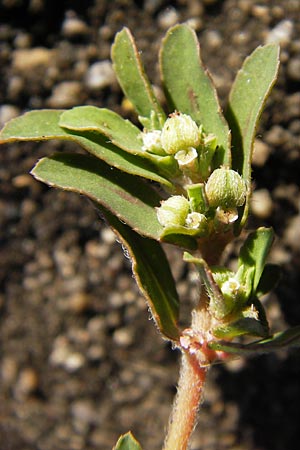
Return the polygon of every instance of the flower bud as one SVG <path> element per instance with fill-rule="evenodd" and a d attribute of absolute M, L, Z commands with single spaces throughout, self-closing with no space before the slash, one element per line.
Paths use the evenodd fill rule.
<path fill-rule="evenodd" d="M 185 224 L 186 218 L 189 212 L 189 202 L 185 197 L 181 196 L 172 196 L 166 200 L 161 202 L 161 206 L 157 208 L 157 216 L 158 220 L 162 226 L 166 227 L 177 226 L 184 226 Z"/>
<path fill-rule="evenodd" d="M 185 114 L 178 114 L 174 113 L 167 119 L 163 127 L 161 137 L 161 141 L 163 149 L 169 154 L 174 154 L 181 150 L 186 150 L 190 147 L 197 147 L 200 143 L 201 139 L 201 135 L 198 127 L 191 117 Z"/>
<path fill-rule="evenodd" d="M 142 134 L 143 143 L 142 150 L 145 151 L 155 154 L 160 155 L 165 155 L 165 153 L 163 149 L 162 150 L 161 139 L 161 131 L 159 130 L 153 130 L 148 132 L 145 130 Z"/>
<path fill-rule="evenodd" d="M 196 212 L 192 212 L 188 214 L 186 218 L 185 225 L 189 228 L 203 232 L 207 231 L 207 219 L 204 214 L 203 214 Z"/>
<path fill-rule="evenodd" d="M 210 207 L 221 207 L 221 209 L 226 210 L 234 209 L 244 204 L 246 197 L 246 185 L 242 177 L 234 170 L 223 167 L 214 170 L 208 179 L 205 188 L 207 198 Z"/>

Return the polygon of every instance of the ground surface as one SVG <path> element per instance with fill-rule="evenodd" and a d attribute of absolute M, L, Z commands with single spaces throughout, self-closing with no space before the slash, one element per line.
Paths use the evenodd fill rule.
<path fill-rule="evenodd" d="M 149 313 L 131 278 L 130 265 L 120 247 L 87 201 L 75 195 L 48 189 L 33 180 L 28 173 L 37 158 L 68 146 L 50 142 L 46 144 L 24 144 L 1 148 L 0 247 L 0 346 L 0 450 L 109 450 L 120 433 L 132 429 L 147 450 L 158 450 L 161 445 L 177 378 L 178 356 L 161 340 L 149 319 Z M 273 327 L 300 324 L 300 248 L 299 190 L 300 170 L 300 2 L 296 0 L 269 1 L 231 0 L 218 1 L 108 0 L 89 1 L 3 0 L 0 5 L 0 122 L 31 108 L 65 108 L 81 104 L 106 106 L 123 113 L 121 106 L 122 96 L 107 67 L 100 66 L 100 74 L 91 79 L 91 68 L 95 62 L 109 59 L 109 50 L 114 34 L 125 25 L 133 31 L 153 82 L 159 84 L 156 62 L 159 43 L 167 28 L 177 22 L 190 21 L 197 31 L 202 47 L 202 56 L 214 79 L 223 103 L 235 74 L 245 57 L 257 46 L 273 39 L 280 39 L 282 47 L 280 76 L 262 119 L 253 174 L 257 191 L 253 205 L 254 218 L 248 226 L 273 225 L 278 236 L 272 255 L 272 260 L 283 264 L 283 278 L 275 293 L 266 301 Z M 291 351 L 215 367 L 211 372 L 199 425 L 194 439 L 193 450 L 294 450 L 299 449 L 300 351 Z M 186 271 L 172 254 L 182 298 L 187 302 Z"/>

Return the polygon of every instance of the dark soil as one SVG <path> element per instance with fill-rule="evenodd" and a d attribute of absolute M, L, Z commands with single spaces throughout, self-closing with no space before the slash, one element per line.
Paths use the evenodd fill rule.
<path fill-rule="evenodd" d="M 0 218 L 1 223 L 0 274 L 1 285 L 0 304 L 0 377 L 0 450 L 108 450 L 115 443 L 119 434 L 131 429 L 147 450 L 157 450 L 161 447 L 178 374 L 178 355 L 161 339 L 149 318 L 149 312 L 131 277 L 130 263 L 123 255 L 122 250 L 88 201 L 75 195 L 49 189 L 32 179 L 28 173 L 37 159 L 58 149 L 65 150 L 71 146 L 51 142 L 44 144 L 20 144 L 1 147 L 1 177 Z M 282 265 L 283 277 L 276 291 L 265 300 L 273 329 L 300 324 L 300 221 L 299 217 L 300 145 L 300 2 L 296 0 L 255 1 L 247 0 L 180 0 L 173 2 L 165 0 L 92 0 L 88 1 L 4 0 L 0 3 L 0 122 L 33 108 L 66 108 L 81 104 L 93 104 L 123 113 L 121 92 L 110 75 L 97 90 L 85 76 L 96 61 L 108 60 L 110 47 L 115 33 L 125 25 L 133 31 L 153 82 L 158 85 L 157 54 L 160 41 L 167 28 L 177 22 L 189 21 L 196 28 L 202 47 L 202 56 L 214 79 L 223 104 L 235 74 L 246 56 L 259 45 L 278 38 L 282 45 L 280 75 L 262 118 L 259 130 L 253 175 L 257 192 L 253 204 L 253 217 L 248 226 L 272 225 L 278 237 L 271 255 L 272 260 Z M 198 429 L 195 433 L 192 450 L 295 450 L 299 448 L 300 352 L 295 350 L 214 367 L 210 374 Z M 171 251 L 182 299 L 187 302 L 186 270 Z"/>

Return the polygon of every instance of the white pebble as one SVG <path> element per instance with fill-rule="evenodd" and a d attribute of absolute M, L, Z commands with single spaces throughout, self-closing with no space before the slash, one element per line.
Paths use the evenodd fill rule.
<path fill-rule="evenodd" d="M 75 16 L 73 17 L 69 17 L 67 16 L 62 25 L 62 34 L 66 37 L 72 37 L 82 35 L 86 35 L 88 32 L 88 26 L 81 20 Z"/>
<path fill-rule="evenodd" d="M 295 250 L 300 250 L 300 231 L 299 233 L 300 227 L 300 215 L 297 215 L 290 219 L 284 235 L 284 242 L 289 246 Z"/>
<path fill-rule="evenodd" d="M 50 63 L 55 55 L 55 51 L 42 47 L 37 47 L 30 49 L 18 49 L 13 52 L 13 59 L 12 64 L 14 69 L 19 72 L 26 72 L 34 70 L 38 68 L 38 67 L 42 67 L 46 68 Z"/>
<path fill-rule="evenodd" d="M 211 49 L 217 49 L 221 47 L 223 42 L 222 36 L 218 30 L 209 30 L 205 33 L 206 45 Z"/>
<path fill-rule="evenodd" d="M 257 217 L 264 219 L 268 218 L 271 214 L 273 209 L 273 204 L 272 199 L 268 190 L 266 189 L 260 189 L 253 192 L 251 200 L 251 209 L 253 214 Z"/>
<path fill-rule="evenodd" d="M 275 43 L 281 44 L 283 46 L 287 45 L 291 40 L 292 35 L 294 27 L 293 22 L 290 20 L 281 20 L 267 35 L 265 41 L 266 44 Z"/>
<path fill-rule="evenodd" d="M 132 331 L 125 327 L 124 328 L 120 328 L 115 331 L 113 335 L 113 339 L 116 344 L 121 347 L 125 347 L 124 348 L 129 346 L 133 343 L 134 339 L 134 336 Z"/>
<path fill-rule="evenodd" d="M 112 66 L 111 62 L 107 60 L 102 61 L 94 63 L 89 68 L 86 75 L 85 80 L 86 85 L 89 89 L 94 90 L 102 89 L 111 85 L 115 83 L 116 79 Z"/>
<path fill-rule="evenodd" d="M 3 125 L 7 122 L 13 118 L 18 116 L 20 114 L 20 110 L 16 107 L 12 105 L 5 104 L 0 107 L 0 127 L 2 128 Z"/>
<path fill-rule="evenodd" d="M 175 8 L 170 7 L 161 12 L 158 17 L 158 24 L 161 29 L 165 29 L 165 30 L 174 25 L 179 21 L 179 16 Z"/>
<path fill-rule="evenodd" d="M 66 81 L 58 84 L 53 88 L 52 94 L 48 101 L 49 106 L 55 108 L 65 108 L 74 106 L 80 104 L 83 100 L 81 83 L 76 81 Z"/>
<path fill-rule="evenodd" d="M 63 336 L 58 336 L 54 343 L 54 347 L 50 356 L 50 363 L 54 366 L 61 366 L 69 372 L 74 372 L 81 368 L 85 363 L 85 358 L 82 354 L 72 350 L 72 349 L 66 338 Z"/>
<path fill-rule="evenodd" d="M 254 143 L 253 159 L 252 161 L 253 165 L 260 167 L 264 166 L 271 152 L 271 147 L 264 142 L 260 139 L 256 139 Z"/>

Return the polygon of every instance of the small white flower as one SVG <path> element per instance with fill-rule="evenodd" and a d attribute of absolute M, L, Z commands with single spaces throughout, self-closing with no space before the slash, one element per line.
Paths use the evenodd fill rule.
<path fill-rule="evenodd" d="M 185 223 L 188 228 L 195 229 L 202 229 L 206 228 L 207 224 L 207 220 L 204 214 L 203 214 L 196 212 L 192 212 L 187 215 Z"/>
<path fill-rule="evenodd" d="M 184 168 L 193 168 L 194 165 L 197 160 L 198 156 L 197 150 L 193 147 L 188 147 L 187 150 L 180 150 L 175 154 L 174 158 L 177 160 L 179 167 Z"/>
<path fill-rule="evenodd" d="M 221 290 L 224 296 L 235 297 L 238 293 L 240 289 L 240 284 L 235 278 L 231 277 L 221 285 Z"/>
<path fill-rule="evenodd" d="M 153 153 L 163 153 L 161 142 L 161 131 L 159 130 L 153 130 L 151 131 L 142 133 L 143 144 L 142 149 L 143 151 L 147 151 Z"/>

